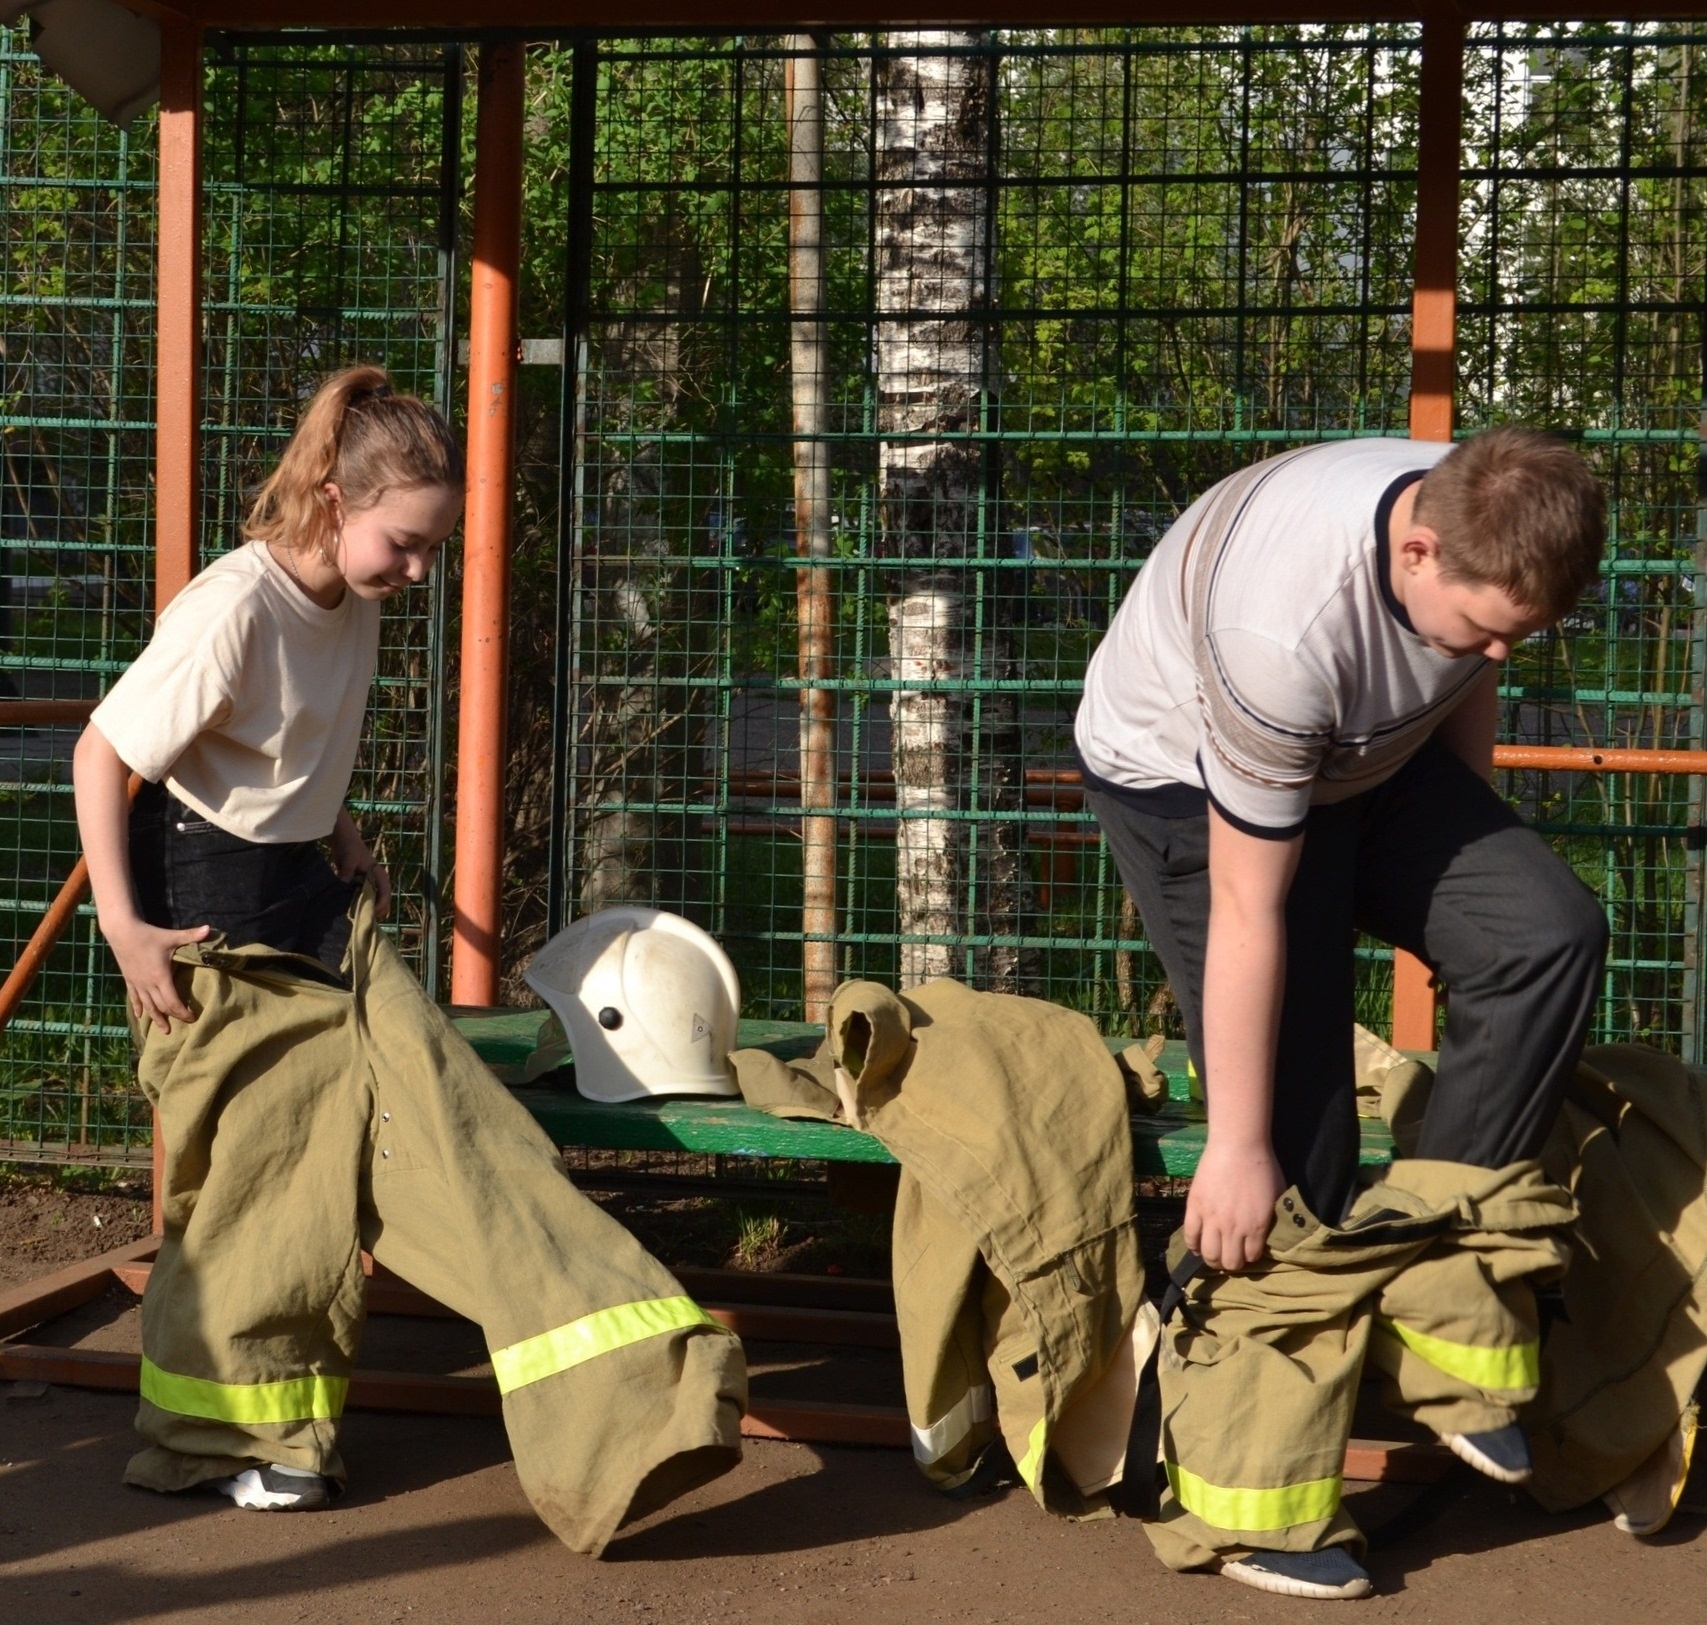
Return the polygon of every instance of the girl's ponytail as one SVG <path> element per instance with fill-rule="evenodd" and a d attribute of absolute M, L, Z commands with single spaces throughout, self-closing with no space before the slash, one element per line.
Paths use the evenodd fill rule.
<path fill-rule="evenodd" d="M 333 563 L 338 522 L 325 485 L 338 485 L 346 512 L 371 507 L 390 489 L 435 485 L 461 488 L 465 480 L 463 457 L 448 425 L 436 410 L 417 398 L 394 393 L 383 369 L 360 365 L 331 377 L 314 396 L 272 474 L 265 482 L 243 526 L 244 537 L 302 551 L 312 550 Z"/>

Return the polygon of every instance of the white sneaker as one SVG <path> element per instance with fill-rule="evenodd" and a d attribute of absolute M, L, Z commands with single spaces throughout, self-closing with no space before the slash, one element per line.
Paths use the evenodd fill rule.
<path fill-rule="evenodd" d="M 206 1481 L 204 1487 L 229 1498 L 240 1508 L 269 1511 L 298 1511 L 321 1510 L 328 1506 L 332 1493 L 332 1482 L 315 1472 L 272 1464 L 260 1464 L 230 1477 Z"/>
<path fill-rule="evenodd" d="M 1669 1522 L 1681 1498 L 1689 1473 L 1699 1425 L 1698 1405 L 1690 1403 L 1665 1441 L 1636 1471 L 1602 1498 L 1613 1512 L 1616 1529 L 1633 1536 L 1649 1537 L 1663 1529 Z"/>

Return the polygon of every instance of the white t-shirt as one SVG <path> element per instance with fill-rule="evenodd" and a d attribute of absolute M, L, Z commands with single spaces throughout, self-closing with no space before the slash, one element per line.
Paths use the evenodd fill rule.
<path fill-rule="evenodd" d="M 152 640 L 93 713 L 92 720 L 123 761 L 149 781 L 163 781 L 174 795 L 228 833 L 262 844 L 316 840 L 329 835 L 346 798 L 378 656 L 380 605 L 347 591 L 336 609 L 325 609 L 311 601 L 259 542 L 251 542 L 222 557 L 191 580 L 160 616 Z"/>
<path fill-rule="evenodd" d="M 1171 527 L 1139 574 L 1090 664 L 1074 732 L 1083 767 L 1116 790 L 1157 793 L 1157 811 L 1180 811 L 1179 787 L 1197 787 L 1235 826 L 1281 838 L 1299 831 L 1312 804 L 1340 801 L 1390 778 L 1464 696 L 1488 664 L 1480 657 L 1448 658 L 1418 638 L 1389 586 L 1386 520 L 1397 497 L 1451 448 L 1441 443 L 1372 438 L 1314 446 L 1260 462 L 1215 485 Z"/>

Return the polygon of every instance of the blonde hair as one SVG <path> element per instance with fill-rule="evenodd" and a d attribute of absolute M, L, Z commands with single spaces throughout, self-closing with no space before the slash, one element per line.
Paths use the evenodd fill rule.
<path fill-rule="evenodd" d="M 346 512 L 374 506 L 388 490 L 426 486 L 463 487 L 465 480 L 463 456 L 448 424 L 434 408 L 415 397 L 394 393 L 386 373 L 376 366 L 357 366 L 332 376 L 316 392 L 273 472 L 262 487 L 241 529 L 245 537 L 304 552 L 311 550 L 333 563 L 339 526 L 325 485 L 337 484 Z"/>
<path fill-rule="evenodd" d="M 1580 456 L 1556 437 L 1525 428 L 1503 427 L 1484 432 L 1460 444 L 1426 474 L 1418 489 L 1413 518 L 1437 533 L 1442 575 L 1475 585 L 1494 585 L 1523 607 L 1557 620 L 1574 606 L 1597 573 L 1605 545 L 1605 496 L 1599 481 Z"/>

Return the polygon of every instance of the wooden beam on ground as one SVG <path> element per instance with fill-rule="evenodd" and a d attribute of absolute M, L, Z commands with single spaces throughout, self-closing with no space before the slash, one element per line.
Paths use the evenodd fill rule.
<path fill-rule="evenodd" d="M 15 1343 L 0 1343 L 0 1380 L 50 1382 L 71 1387 L 137 1393 L 140 1385 L 140 1356 L 132 1353 L 55 1347 Z"/>
<path fill-rule="evenodd" d="M 740 1428 L 745 1437 L 792 1442 L 910 1448 L 912 1434 L 903 1408 L 828 1401 L 772 1400 L 755 1395 Z M 359 1370 L 351 1376 L 346 1407 L 353 1409 L 437 1415 L 500 1416 L 502 1400 L 492 1378 Z M 0 1343 L 0 1379 L 50 1382 L 85 1388 L 137 1392 L 140 1375 L 140 1355 Z M 1351 1440 L 1346 1451 L 1344 1477 L 1359 1482 L 1428 1483 L 1442 1477 L 1454 1458 L 1442 1445 Z"/>
<path fill-rule="evenodd" d="M 8 1337 L 51 1320 L 101 1296 L 125 1268 L 142 1267 L 155 1256 L 161 1241 L 151 1236 L 0 1293 L 0 1338 Z"/>
<path fill-rule="evenodd" d="M 892 1311 L 804 1306 L 778 1301 L 767 1304 L 742 1302 L 738 1272 L 724 1272 L 737 1278 L 729 1290 L 734 1302 L 699 1301 L 707 1313 L 742 1339 L 890 1349 L 899 1349 L 899 1330 Z M 458 1319 L 463 1317 L 407 1283 L 381 1274 L 369 1280 L 365 1302 L 369 1314 Z M 138 1295 L 145 1291 L 152 1267 L 146 1262 L 124 1262 L 110 1271 L 112 1277 Z M 98 1296 L 99 1286 L 86 1296 Z"/>
<path fill-rule="evenodd" d="M 1456 1458 L 1445 1446 L 1434 1443 L 1413 1442 L 1409 1443 L 1352 1439 L 1348 1443 L 1345 1455 L 1344 1478 L 1358 1482 L 1432 1483 L 1444 1476 Z"/>
<path fill-rule="evenodd" d="M 911 1448 L 911 1432 L 905 1411 L 898 1407 L 871 1406 L 829 1401 L 770 1401 L 755 1395 L 742 1422 L 742 1434 L 747 1437 L 798 1442 L 880 1446 L 894 1448 Z"/>

